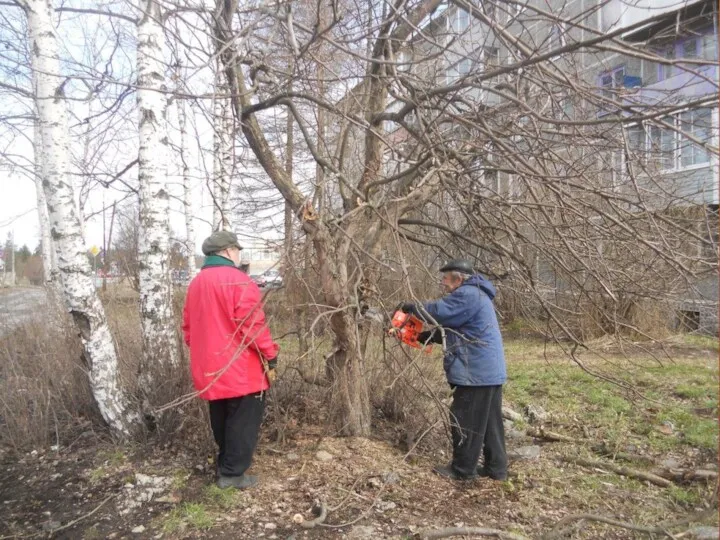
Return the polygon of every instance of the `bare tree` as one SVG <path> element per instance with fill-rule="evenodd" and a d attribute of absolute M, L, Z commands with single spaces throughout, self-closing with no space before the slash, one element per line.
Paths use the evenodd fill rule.
<path fill-rule="evenodd" d="M 714 96 L 691 99 L 680 88 L 651 99 L 652 92 L 632 94 L 632 77 L 618 86 L 598 87 L 596 66 L 620 56 L 655 66 L 676 65 L 701 77 L 706 60 L 671 61 L 649 48 L 620 37 L 642 27 L 640 23 L 613 30 L 597 25 L 597 5 L 586 10 L 556 2 L 551 10 L 519 2 L 423 1 L 407 4 L 374 6 L 332 1 L 311 6 L 288 2 L 249 13 L 240 11 L 225 19 L 219 37 L 222 60 L 236 115 L 250 148 L 312 242 L 322 282 L 323 308 L 334 336 L 334 348 L 326 362 L 339 429 L 348 434 L 366 434 L 371 426 L 363 370 L 365 331 L 361 316 L 365 308 L 389 302 L 379 289 L 381 274 L 396 273 L 406 296 L 415 296 L 406 280 L 411 267 L 434 263 L 419 251 L 429 244 L 440 257 L 467 255 L 492 277 L 503 280 L 504 297 L 517 296 L 525 314 L 551 337 L 584 347 L 589 334 L 576 328 L 587 313 L 605 332 L 644 331 L 627 316 L 645 300 L 667 301 L 718 261 L 670 247 L 709 242 L 697 228 L 713 229 L 704 212 L 679 211 L 696 204 L 685 190 L 688 178 L 669 179 L 647 161 L 654 148 L 643 141 L 643 157 L 638 161 L 636 126 L 672 135 L 679 144 L 717 156 L 717 147 L 695 128 L 702 120 L 666 120 L 685 110 L 709 105 Z M 290 176 L 271 141 L 269 119 L 276 114 L 291 114 L 303 138 L 293 148 L 305 147 L 318 167 L 313 186 L 322 194 L 322 202 Z M 318 93 L 314 65 L 324 66 L 328 96 Z M 314 55 L 318 42 L 332 50 L 329 60 Z M 290 87 L 286 76 L 289 56 L 297 67 Z M 247 18 L 263 21 L 254 32 L 247 30 Z M 310 111 L 322 108 L 328 118 L 321 123 Z M 625 168 L 610 165 L 620 155 Z M 331 127 L 325 137 L 320 134 L 323 123 Z"/>

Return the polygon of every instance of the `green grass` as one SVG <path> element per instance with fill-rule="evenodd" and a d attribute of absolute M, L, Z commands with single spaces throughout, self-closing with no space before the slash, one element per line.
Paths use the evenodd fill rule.
<path fill-rule="evenodd" d="M 649 399 L 645 399 L 612 383 L 595 377 L 583 371 L 557 349 L 547 349 L 547 359 L 543 346 L 528 340 L 511 340 L 506 348 L 509 378 L 506 388 L 506 400 L 520 409 L 529 404 L 541 406 L 563 425 L 585 426 L 593 431 L 596 437 L 605 439 L 610 443 L 622 443 L 641 436 L 650 449 L 660 451 L 688 446 L 713 451 L 718 446 L 718 426 L 715 418 L 718 404 L 718 371 L 715 363 L 689 354 L 682 356 L 682 352 L 673 357 L 674 362 L 661 367 L 655 363 L 646 368 L 647 358 L 610 357 L 607 363 L 586 361 L 595 370 L 602 371 L 636 389 Z M 662 433 L 662 424 L 665 420 L 673 423 L 675 430 L 672 434 Z M 704 346 L 714 341 L 703 339 Z"/>
<path fill-rule="evenodd" d="M 667 489 L 671 499 L 676 503 L 683 506 L 694 506 L 703 501 L 703 495 L 696 490 L 673 485 Z"/>
<path fill-rule="evenodd" d="M 719 351 L 718 338 L 714 336 L 699 335 L 693 334 L 683 334 L 683 341 L 688 345 L 692 347 L 712 350 Z"/>
<path fill-rule="evenodd" d="M 163 532 L 171 534 L 189 528 L 200 530 L 206 530 L 212 527 L 214 523 L 213 519 L 203 504 L 195 503 L 186 503 L 174 509 L 162 519 L 162 528 Z"/>
<path fill-rule="evenodd" d="M 238 492 L 233 489 L 222 489 L 214 484 L 204 487 L 204 499 L 211 505 L 219 507 L 222 509 L 226 510 L 236 505 L 238 501 Z"/>

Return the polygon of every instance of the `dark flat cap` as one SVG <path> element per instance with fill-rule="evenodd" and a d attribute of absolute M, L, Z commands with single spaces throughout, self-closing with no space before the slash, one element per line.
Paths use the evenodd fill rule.
<path fill-rule="evenodd" d="M 239 244 L 236 234 L 230 231 L 216 231 L 203 241 L 202 248 L 202 254 L 209 255 L 230 247 L 236 247 L 239 249 L 243 249 Z"/>
<path fill-rule="evenodd" d="M 475 272 L 472 265 L 469 260 L 463 259 L 455 259 L 450 261 L 440 268 L 440 272 L 450 272 L 452 271 L 470 275 L 474 274 Z"/>

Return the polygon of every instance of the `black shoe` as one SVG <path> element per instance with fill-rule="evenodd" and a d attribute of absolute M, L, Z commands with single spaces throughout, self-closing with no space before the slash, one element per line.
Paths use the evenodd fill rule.
<path fill-rule="evenodd" d="M 217 481 L 217 486 L 221 489 L 233 488 L 241 490 L 255 486 L 257 484 L 258 480 L 257 476 L 248 475 L 234 476 L 226 476 L 220 475 Z"/>
<path fill-rule="evenodd" d="M 477 477 L 473 475 L 468 477 L 464 476 L 457 473 L 453 468 L 451 464 L 445 465 L 439 465 L 434 467 L 432 471 L 442 477 L 454 480 L 471 480 Z"/>
<path fill-rule="evenodd" d="M 499 481 L 505 481 L 508 477 L 507 473 L 505 474 L 491 474 L 487 472 L 483 466 L 479 466 L 476 472 L 479 477 L 488 478 Z"/>

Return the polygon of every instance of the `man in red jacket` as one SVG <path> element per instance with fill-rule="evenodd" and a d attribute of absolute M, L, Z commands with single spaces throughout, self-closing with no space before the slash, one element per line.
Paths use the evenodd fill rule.
<path fill-rule="evenodd" d="M 239 270 L 241 248 L 235 234 L 229 231 L 216 231 L 203 242 L 202 249 L 206 257 L 202 269 L 189 285 L 183 315 L 183 329 L 185 341 L 190 348 L 190 364 L 194 385 L 201 398 L 209 401 L 211 427 L 219 450 L 217 461 L 218 487 L 244 489 L 257 484 L 257 477 L 245 474 L 251 463 L 256 446 L 265 403 L 265 392 L 274 376 L 279 346 L 274 342 L 266 325 L 259 288 L 245 273 Z"/>

